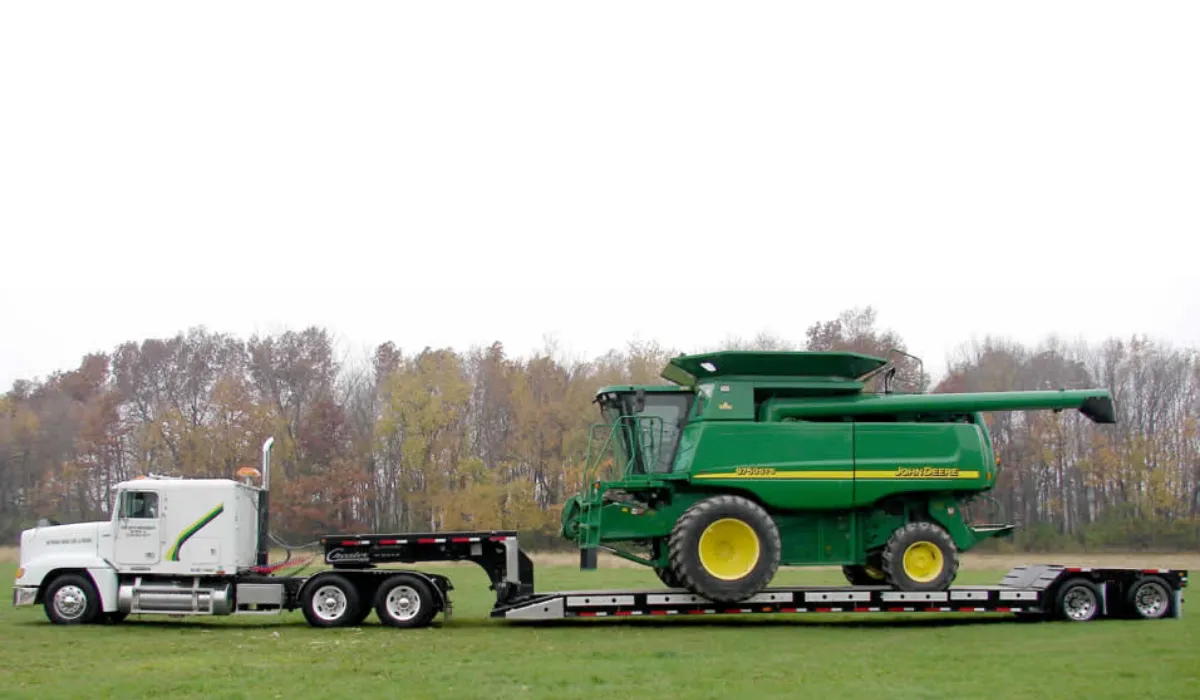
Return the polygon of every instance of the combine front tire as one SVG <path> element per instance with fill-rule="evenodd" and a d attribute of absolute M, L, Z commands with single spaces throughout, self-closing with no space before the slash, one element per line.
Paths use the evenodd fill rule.
<path fill-rule="evenodd" d="M 929 522 L 912 522 L 896 530 L 889 539 L 883 551 L 883 569 L 887 582 L 902 591 L 938 591 L 947 589 L 954 579 L 959 565 L 957 548 L 947 532 L 936 524 Z"/>
<path fill-rule="evenodd" d="M 753 596 L 768 584 L 777 571 L 780 559 L 781 541 L 777 526 L 769 514 L 756 503 L 740 496 L 720 495 L 703 500 L 690 507 L 676 522 L 668 542 L 671 569 L 681 586 L 696 594 L 718 603 L 732 603 Z"/>
<path fill-rule="evenodd" d="M 654 571 L 662 583 L 667 587 L 673 589 L 683 588 L 682 583 L 678 580 L 671 568 L 665 568 L 655 567 Z"/>

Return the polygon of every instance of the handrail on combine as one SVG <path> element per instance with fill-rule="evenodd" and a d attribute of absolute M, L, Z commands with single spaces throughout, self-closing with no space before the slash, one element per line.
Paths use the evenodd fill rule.
<path fill-rule="evenodd" d="M 653 468 L 658 462 L 663 430 L 663 419 L 658 416 L 639 416 L 623 415 L 611 424 L 595 424 L 590 427 L 587 453 L 583 475 L 583 488 L 581 492 L 584 497 L 579 499 L 580 515 L 580 525 L 576 540 L 581 547 L 593 547 L 599 544 L 600 508 L 603 504 L 605 493 L 611 483 L 624 481 L 634 476 L 648 476 L 654 473 Z M 610 450 L 616 473 L 607 478 L 599 472 Z M 602 442 L 597 438 L 597 430 L 607 430 L 608 434 Z M 634 474 L 639 461 L 643 467 L 642 474 Z M 618 457 L 618 449 L 625 454 L 624 464 Z M 614 437 L 622 434 L 626 440 L 614 442 Z M 601 442 L 599 449 L 594 449 L 594 444 Z"/>

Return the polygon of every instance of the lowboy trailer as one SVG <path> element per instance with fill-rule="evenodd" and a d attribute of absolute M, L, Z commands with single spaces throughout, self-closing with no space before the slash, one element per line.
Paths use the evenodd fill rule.
<path fill-rule="evenodd" d="M 264 445 L 260 487 L 250 483 L 255 470 L 246 470 L 245 480 L 148 478 L 119 483 L 110 521 L 40 526 L 23 532 L 13 595 L 13 606 L 42 605 L 49 620 L 61 624 L 119 622 L 131 614 L 198 615 L 275 614 L 300 609 L 312 627 L 345 627 L 361 624 L 373 610 L 383 624 L 405 628 L 429 626 L 440 612 L 448 622 L 452 612 L 450 579 L 443 574 L 390 567 L 425 562 L 469 561 L 484 569 L 497 596 L 490 617 L 517 621 L 599 617 L 836 612 L 880 612 L 1003 613 L 1084 621 L 1110 616 L 1153 619 L 1182 616 L 1186 570 L 1084 568 L 1050 565 L 1016 567 L 993 586 L 955 586 L 939 591 L 904 591 L 885 584 L 818 587 L 769 587 L 738 601 L 718 603 L 682 588 L 667 587 L 639 590 L 536 592 L 533 564 L 514 531 L 330 535 L 319 540 L 327 569 L 305 577 L 276 575 L 282 565 L 268 565 L 268 496 L 270 439 Z"/>
<path fill-rule="evenodd" d="M 469 561 L 478 564 L 487 574 L 498 597 L 490 615 L 494 618 L 541 621 L 574 618 L 691 615 L 728 615 L 808 613 L 1011 613 L 1020 616 L 1085 621 L 1104 618 L 1182 618 L 1187 571 L 1164 569 L 1102 568 L 1038 565 L 1013 567 L 998 585 L 955 586 L 943 591 L 905 592 L 886 586 L 818 586 L 772 587 L 735 604 L 715 603 L 683 589 L 598 590 L 534 592 L 533 563 L 520 548 L 516 533 L 491 531 L 395 535 L 370 535 L 324 538 L 325 560 L 333 568 L 329 574 L 370 571 L 378 565 L 440 561 Z"/>

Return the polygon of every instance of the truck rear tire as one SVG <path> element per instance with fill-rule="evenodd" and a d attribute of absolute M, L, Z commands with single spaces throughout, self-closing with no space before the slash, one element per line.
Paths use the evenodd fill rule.
<path fill-rule="evenodd" d="M 678 519 L 669 537 L 668 548 L 672 572 L 685 589 L 718 603 L 734 603 L 753 596 L 765 587 L 775 575 L 780 561 L 781 541 L 777 526 L 769 514 L 759 505 L 744 497 L 732 495 L 719 495 L 695 503 Z"/>
<path fill-rule="evenodd" d="M 375 598 L 375 610 L 379 619 L 383 624 L 399 628 L 415 628 L 427 626 L 438 611 L 436 598 L 430 586 L 421 577 L 405 574 L 399 574 L 389 578 L 380 585 Z"/>
<path fill-rule="evenodd" d="M 301 593 L 302 611 L 309 624 L 314 627 L 330 628 L 353 626 L 361 622 L 362 603 L 357 587 L 345 577 L 337 574 L 322 574 L 309 581 Z"/>
<path fill-rule="evenodd" d="M 47 588 L 44 595 L 44 608 L 47 616 L 54 624 L 89 624 L 95 622 L 101 614 L 101 603 L 99 595 L 91 581 L 86 575 L 76 574 L 64 574 L 54 579 Z"/>
<path fill-rule="evenodd" d="M 894 531 L 884 548 L 882 557 L 883 569 L 887 582 L 901 591 L 940 591 L 948 588 L 956 576 L 959 564 L 957 549 L 951 537 L 943 528 L 932 522 L 918 521 L 906 524 Z"/>

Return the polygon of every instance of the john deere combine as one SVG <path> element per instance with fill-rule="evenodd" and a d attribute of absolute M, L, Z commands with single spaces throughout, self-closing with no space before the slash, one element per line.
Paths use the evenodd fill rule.
<path fill-rule="evenodd" d="M 1115 423 L 1113 401 L 1105 390 L 935 394 L 897 393 L 890 389 L 896 367 L 883 358 L 840 352 L 722 352 L 673 358 L 661 375 L 672 385 L 605 387 L 595 397 L 606 423 L 593 428 L 583 492 L 569 499 L 563 510 L 562 535 L 579 543 L 583 568 L 594 567 L 598 548 L 653 567 L 664 583 L 722 603 L 743 600 L 765 588 L 781 565 L 841 565 L 850 583 L 885 585 L 908 591 L 943 590 L 956 578 L 958 555 L 985 539 L 1012 531 L 1012 526 L 968 523 L 963 508 L 993 487 L 999 467 L 981 414 L 993 411 L 1076 409 L 1097 423 Z M 882 380 L 883 390 L 869 393 L 863 389 L 871 378 Z"/>

